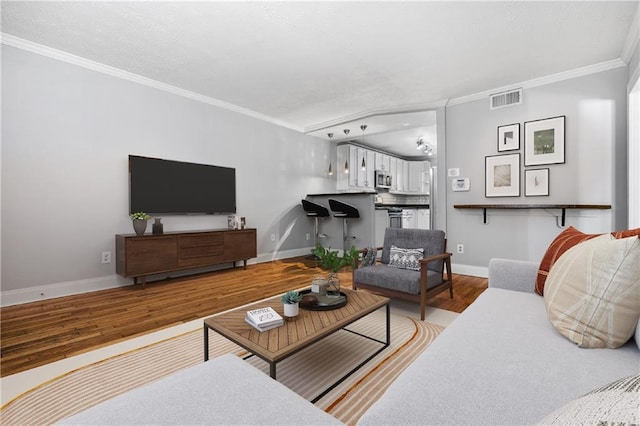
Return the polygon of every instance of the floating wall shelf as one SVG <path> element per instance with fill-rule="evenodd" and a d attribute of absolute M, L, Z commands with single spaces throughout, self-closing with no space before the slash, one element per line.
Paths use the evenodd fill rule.
<path fill-rule="evenodd" d="M 561 227 L 565 227 L 566 211 L 568 209 L 593 209 L 604 210 L 611 209 L 611 205 L 588 205 L 566 204 L 465 204 L 459 204 L 452 207 L 459 209 L 483 209 L 483 223 L 487 224 L 487 209 L 541 209 L 545 210 L 554 209 L 561 209 Z"/>

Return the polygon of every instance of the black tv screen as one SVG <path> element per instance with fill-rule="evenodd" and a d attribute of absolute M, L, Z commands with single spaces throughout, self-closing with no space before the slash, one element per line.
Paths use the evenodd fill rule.
<path fill-rule="evenodd" d="M 227 214 L 236 212 L 235 169 L 226 167 L 168 160 L 130 155 L 129 160 L 129 175 L 130 213 L 137 212 L 143 212 L 151 214 Z"/>

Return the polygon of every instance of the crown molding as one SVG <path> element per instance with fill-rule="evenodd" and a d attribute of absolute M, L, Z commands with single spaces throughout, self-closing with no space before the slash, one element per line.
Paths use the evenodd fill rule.
<path fill-rule="evenodd" d="M 187 98 L 234 112 L 276 125 L 300 132 L 304 132 L 302 128 L 266 115 L 226 102 L 167 84 L 136 74 L 75 55 L 39 44 L 4 33 L 0 33 L 1 44 L 20 49 L 88 69 L 125 80 L 133 82 Z"/>
<path fill-rule="evenodd" d="M 524 89 L 536 87 L 550 84 L 571 79 L 601 72 L 626 66 L 626 63 L 621 59 L 617 59 L 583 67 L 523 82 L 497 88 L 466 96 L 450 99 L 447 106 L 452 106 L 479 100 L 483 100 L 489 97 L 490 95 L 520 88 Z"/>
<path fill-rule="evenodd" d="M 310 133 L 334 126 L 339 125 L 353 121 L 360 120 L 375 116 L 382 115 L 401 114 L 424 111 L 433 110 L 447 106 L 447 100 L 439 100 L 439 101 L 423 104 L 406 105 L 401 107 L 395 107 L 381 108 L 362 111 L 333 119 L 327 121 L 305 126 L 304 133 Z"/>
<path fill-rule="evenodd" d="M 628 64 L 632 57 L 635 51 L 637 50 L 640 43 L 640 6 L 636 10 L 635 14 L 624 44 L 621 54 L 621 58 L 624 62 Z"/>

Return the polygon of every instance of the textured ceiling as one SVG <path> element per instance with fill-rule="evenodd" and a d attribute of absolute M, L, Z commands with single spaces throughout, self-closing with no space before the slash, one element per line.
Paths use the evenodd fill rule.
<path fill-rule="evenodd" d="M 2 2 L 2 32 L 254 111 L 293 128 L 311 131 L 374 111 L 415 110 L 426 109 L 451 98 L 455 98 L 586 66 L 620 58 L 639 2 L 615 2 L 265 2 Z"/>

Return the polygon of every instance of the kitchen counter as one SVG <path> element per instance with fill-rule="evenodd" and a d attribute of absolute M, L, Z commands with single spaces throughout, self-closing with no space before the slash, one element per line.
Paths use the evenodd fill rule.
<path fill-rule="evenodd" d="M 396 208 L 415 209 L 429 209 L 431 205 L 427 204 L 403 204 L 396 203 L 392 204 L 375 204 L 375 208 L 378 209 Z"/>
<path fill-rule="evenodd" d="M 341 196 L 362 195 L 374 195 L 378 193 L 376 192 L 364 191 L 360 191 L 358 192 L 341 192 L 329 193 L 311 194 L 307 194 L 307 197 L 316 197 Z"/>

